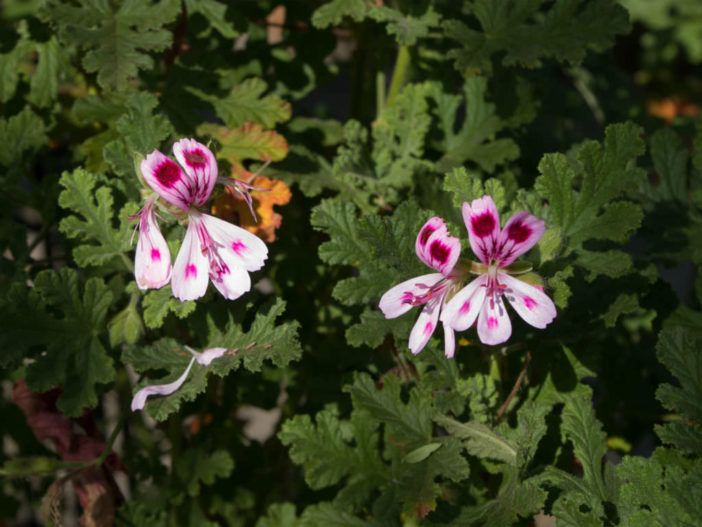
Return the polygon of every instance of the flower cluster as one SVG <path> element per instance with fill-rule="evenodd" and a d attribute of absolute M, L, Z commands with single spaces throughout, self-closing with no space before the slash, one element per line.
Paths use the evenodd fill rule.
<path fill-rule="evenodd" d="M 210 280 L 225 298 L 234 300 L 251 288 L 249 272 L 259 270 L 268 256 L 265 242 L 246 230 L 198 210 L 206 204 L 217 181 L 236 186 L 236 181 L 218 178 L 216 161 L 212 152 L 204 145 L 193 139 L 181 139 L 172 146 L 177 163 L 156 149 L 141 162 L 140 168 L 143 179 L 155 193 L 146 198 L 144 206 L 139 214 L 139 234 L 135 259 L 135 278 L 140 289 L 160 288 L 170 281 L 174 296 L 182 301 L 196 299 L 204 295 Z M 164 208 L 176 216 L 187 220 L 187 232 L 172 268 L 168 246 L 158 227 L 155 208 L 159 197 L 165 201 Z"/>
<path fill-rule="evenodd" d="M 438 272 L 417 277 L 398 284 L 384 294 L 378 305 L 387 319 L 398 317 L 417 305 L 425 305 L 410 335 L 409 348 L 415 355 L 425 346 L 440 320 L 444 328 L 446 357 L 453 357 L 455 350 L 455 331 L 465 331 L 477 321 L 477 333 L 481 342 L 490 346 L 508 341 L 512 331 L 510 319 L 506 311 L 505 298 L 521 318 L 536 328 L 544 329 L 556 316 L 556 307 L 540 286 L 531 284 L 512 275 L 534 278 L 533 274 L 525 275 L 531 268 L 514 264 L 515 260 L 534 246 L 544 233 L 545 225 L 543 221 L 524 211 L 514 214 L 501 229 L 499 215 L 491 196 L 484 196 L 470 203 L 463 203 L 463 218 L 468 232 L 471 249 L 481 262 L 459 262 L 461 247 L 459 240 L 449 235 L 443 220 L 437 217 L 432 218 L 420 229 L 416 241 L 415 250 L 421 261 Z M 465 285 L 465 281 L 471 275 L 478 275 Z"/>

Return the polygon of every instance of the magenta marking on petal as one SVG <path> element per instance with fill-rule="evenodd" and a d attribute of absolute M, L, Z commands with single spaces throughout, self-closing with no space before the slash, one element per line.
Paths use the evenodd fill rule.
<path fill-rule="evenodd" d="M 521 243 L 525 241 L 532 233 L 532 229 L 522 223 L 518 221 L 509 226 L 508 231 L 508 237 L 512 240 L 517 243 Z"/>
<path fill-rule="evenodd" d="M 523 299 L 525 305 L 529 310 L 533 310 L 537 305 L 537 302 L 533 299 L 531 297 L 525 296 Z"/>
<path fill-rule="evenodd" d="M 185 273 L 185 279 L 188 279 L 192 277 L 194 280 L 197 276 L 197 268 L 194 264 L 190 264 L 186 266 Z"/>
<path fill-rule="evenodd" d="M 426 326 L 425 324 L 424 333 L 426 335 L 430 335 L 433 331 L 434 327 L 432 323 L 431 322 L 427 322 Z"/>
<path fill-rule="evenodd" d="M 499 323 L 498 324 L 498 319 L 494 317 L 489 317 L 487 321 L 488 328 L 490 329 L 494 329 L 498 327 Z"/>
<path fill-rule="evenodd" d="M 152 248 L 150 256 L 152 261 L 160 261 L 161 259 L 161 254 L 159 250 L 155 248 Z"/>
<path fill-rule="evenodd" d="M 430 248 L 430 252 L 432 259 L 436 260 L 442 263 L 445 263 L 449 256 L 450 252 L 450 248 L 442 244 L 440 241 L 436 240 L 432 244 Z"/>
<path fill-rule="evenodd" d="M 165 159 L 156 169 L 155 174 L 156 179 L 166 188 L 171 188 L 180 178 L 180 169 L 174 162 L 169 159 Z"/>
<path fill-rule="evenodd" d="M 474 233 L 479 237 L 484 237 L 492 234 L 496 224 L 495 219 L 489 211 L 484 213 L 479 216 L 475 216 L 471 218 L 471 223 Z"/>
<path fill-rule="evenodd" d="M 471 304 L 470 301 L 465 301 L 461 307 L 460 306 L 459 313 L 461 315 L 463 315 L 469 312 Z"/>
<path fill-rule="evenodd" d="M 199 149 L 184 152 L 184 157 L 187 164 L 192 167 L 197 168 L 204 167 L 207 163 L 207 158 L 203 152 Z"/>
<path fill-rule="evenodd" d="M 420 243 L 423 247 L 425 245 L 428 239 L 431 235 L 432 233 L 436 231 L 436 228 L 431 225 L 425 225 L 420 234 Z"/>
<path fill-rule="evenodd" d="M 239 240 L 235 240 L 232 244 L 232 249 L 236 254 L 241 255 L 244 250 L 246 249 L 246 245 L 242 242 Z"/>

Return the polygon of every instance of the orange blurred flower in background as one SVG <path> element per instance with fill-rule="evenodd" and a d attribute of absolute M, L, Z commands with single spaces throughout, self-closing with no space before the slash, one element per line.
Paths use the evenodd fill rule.
<path fill-rule="evenodd" d="M 276 238 L 275 231 L 280 227 L 283 217 L 272 209 L 276 205 L 284 205 L 288 203 L 292 196 L 290 189 L 282 180 L 272 179 L 259 175 L 246 182 L 252 186 L 266 191 L 251 190 L 250 194 L 253 201 L 253 208 L 257 216 L 258 223 L 252 216 L 245 199 L 239 195 L 230 187 L 226 187 L 226 192 L 215 199 L 212 209 L 213 214 L 227 221 L 237 223 L 242 227 L 255 234 L 267 242 L 273 242 Z"/>

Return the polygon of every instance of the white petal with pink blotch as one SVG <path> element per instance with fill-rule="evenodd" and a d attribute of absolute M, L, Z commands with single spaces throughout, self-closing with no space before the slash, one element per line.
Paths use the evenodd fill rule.
<path fill-rule="evenodd" d="M 495 251 L 500 233 L 500 221 L 498 212 L 495 204 L 490 196 L 483 196 L 483 197 L 472 201 L 470 205 L 464 202 L 462 210 L 463 217 L 469 236 L 469 240 L 472 251 L 484 264 L 489 265 L 490 261 L 495 256 Z"/>
<path fill-rule="evenodd" d="M 393 287 L 381 296 L 379 307 L 387 319 L 395 318 L 407 312 L 418 304 L 412 301 L 416 298 L 421 297 L 434 287 L 444 276 L 440 273 L 432 273 L 412 278 L 401 283 Z"/>
<path fill-rule="evenodd" d="M 263 266 L 268 254 L 267 246 L 260 238 L 244 229 L 215 217 L 203 213 L 200 217 L 209 235 L 216 244 L 222 247 L 222 251 L 228 252 L 231 258 L 248 271 L 257 271 Z"/>
<path fill-rule="evenodd" d="M 539 241 L 545 230 L 545 222 L 532 215 L 525 211 L 521 211 L 513 215 L 507 222 L 501 232 L 497 244 L 497 251 L 494 257 L 499 263 L 499 267 L 505 267 L 509 265 L 520 256 L 528 251 Z"/>
<path fill-rule="evenodd" d="M 552 300 L 544 293 L 535 287 L 509 275 L 502 273 L 498 273 L 498 280 L 506 286 L 504 290 L 503 295 L 507 298 L 511 305 L 524 321 L 533 326 L 540 329 L 544 329 L 557 315 L 556 308 Z"/>
<path fill-rule="evenodd" d="M 430 267 L 448 276 L 457 262 L 460 255 L 461 247 L 460 240 L 449 235 L 446 227 L 442 219 L 438 217 L 433 217 L 425 223 L 418 233 L 415 244 L 416 253 L 420 260 Z"/>
<path fill-rule="evenodd" d="M 184 138 L 173 144 L 173 151 L 176 158 L 190 179 L 193 183 L 193 193 L 190 199 L 198 206 L 202 206 L 208 199 L 212 191 L 217 180 L 218 170 L 216 160 L 212 152 L 204 145 L 193 139 Z"/>
<path fill-rule="evenodd" d="M 202 249 L 199 230 L 201 225 L 197 218 L 191 218 L 182 244 L 175 261 L 171 283 L 174 296 L 182 301 L 198 299 L 205 294 L 208 282 L 208 260 Z"/>
<path fill-rule="evenodd" d="M 139 290 L 160 288 L 168 282 L 171 276 L 171 259 L 168 246 L 158 226 L 153 209 L 153 202 L 145 206 L 140 215 L 139 224 L 139 233 L 136 250 L 134 267 L 135 277 Z"/>

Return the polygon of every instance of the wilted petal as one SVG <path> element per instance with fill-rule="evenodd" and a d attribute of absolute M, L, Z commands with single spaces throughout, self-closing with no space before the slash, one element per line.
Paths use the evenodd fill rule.
<path fill-rule="evenodd" d="M 429 300 L 420 314 L 409 336 L 409 348 L 413 354 L 417 354 L 423 349 L 433 333 L 437 325 L 443 296 Z"/>
<path fill-rule="evenodd" d="M 483 344 L 494 345 L 500 344 L 508 340 L 511 335 L 511 322 L 500 294 L 494 294 L 490 297 L 485 299 L 478 318 L 477 329 L 479 338 Z"/>
<path fill-rule="evenodd" d="M 191 217 L 185 236 L 174 265 L 171 283 L 174 296 L 182 301 L 197 299 L 206 293 L 208 281 L 208 261 L 202 250 L 198 230 L 202 228 L 200 221 L 197 217 Z"/>
<path fill-rule="evenodd" d="M 412 302 L 413 298 L 426 295 L 428 291 L 445 277 L 439 273 L 433 273 L 431 274 L 423 275 L 409 279 L 393 287 L 382 296 L 379 303 L 379 307 L 387 319 L 391 319 L 400 316 L 408 311 L 417 304 Z"/>
<path fill-rule="evenodd" d="M 542 291 L 536 287 L 504 273 L 498 273 L 498 280 L 505 285 L 504 296 L 509 300 L 511 305 L 524 321 L 533 326 L 540 329 L 544 329 L 555 318 L 557 314 L 555 306 L 551 299 Z"/>
<path fill-rule="evenodd" d="M 175 162 L 167 157 L 158 150 L 155 150 L 142 161 L 140 166 L 142 175 L 147 184 L 160 196 L 167 201 L 187 211 L 193 199 L 193 194 L 194 188 L 192 182 Z"/>
<path fill-rule="evenodd" d="M 202 352 L 198 352 L 188 346 L 184 346 L 195 358 L 198 363 L 203 366 L 209 366 L 212 361 L 224 355 L 228 350 L 228 348 L 219 347 L 207 349 Z"/>
<path fill-rule="evenodd" d="M 445 349 L 445 356 L 448 358 L 453 358 L 455 351 L 455 337 L 454 330 L 446 324 L 443 324 L 444 331 Z"/>
<path fill-rule="evenodd" d="M 499 260 L 499 267 L 505 267 L 511 264 L 516 258 L 525 253 L 537 243 L 545 231 L 545 222 L 532 215 L 525 211 L 521 211 L 512 216 L 507 222 L 501 232 L 498 241 L 495 259 Z"/>
<path fill-rule="evenodd" d="M 217 174 L 218 170 L 216 160 L 212 152 L 204 145 L 193 139 L 184 138 L 173 144 L 173 151 L 176 158 L 186 172 L 193 184 L 193 192 L 190 199 L 197 205 L 201 206 L 206 202 L 212 191 L 217 180 Z"/>
<path fill-rule="evenodd" d="M 472 251 L 484 264 L 489 265 L 490 261 L 494 256 L 497 243 L 500 232 L 500 224 L 499 215 L 495 204 L 491 197 L 486 195 L 481 198 L 472 201 L 470 205 L 464 202 L 462 210 L 464 221 L 469 234 L 469 240 Z"/>
<path fill-rule="evenodd" d="M 147 398 L 152 395 L 170 395 L 179 389 L 185 381 L 196 358 L 193 357 L 185 371 L 179 378 L 172 382 L 167 384 L 147 386 L 139 390 L 133 397 L 131 405 L 131 410 L 134 411 L 143 409 Z"/>
<path fill-rule="evenodd" d="M 443 309 L 441 319 L 443 323 L 448 325 L 457 331 L 463 331 L 469 328 L 475 321 L 481 309 L 486 297 L 488 279 L 487 275 L 481 275 L 473 280 L 466 286 L 453 296 Z"/>
<path fill-rule="evenodd" d="M 210 236 L 215 243 L 221 247 L 223 251 L 227 251 L 233 260 L 237 262 L 248 271 L 254 271 L 258 270 L 263 266 L 268 254 L 268 250 L 266 244 L 259 238 L 255 235 L 237 226 L 210 215 L 202 214 L 201 219 Z"/>
<path fill-rule="evenodd" d="M 140 216 L 139 227 L 139 235 L 136 249 L 134 270 L 137 284 L 140 289 L 160 288 L 168 282 L 171 276 L 171 259 L 168 246 L 158 227 L 152 205 L 150 204 L 145 207 Z"/>

